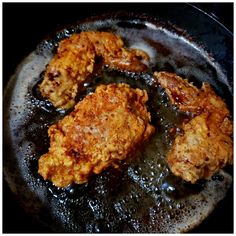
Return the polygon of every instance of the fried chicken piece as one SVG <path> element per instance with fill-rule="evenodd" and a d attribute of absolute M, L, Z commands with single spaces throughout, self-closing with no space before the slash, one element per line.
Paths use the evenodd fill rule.
<path fill-rule="evenodd" d="M 232 133 L 232 125 L 228 118 L 225 118 L 222 123 L 218 123 L 215 119 L 213 114 L 202 113 L 202 114 L 195 117 L 187 123 L 183 125 L 183 134 L 176 137 L 172 148 L 168 154 L 167 160 L 172 172 L 176 175 L 181 177 L 185 180 L 194 183 L 199 179 L 203 178 L 207 178 L 213 175 L 214 173 L 227 164 L 232 164 L 233 160 L 232 145 L 232 138 L 224 131 L 226 125 L 227 129 L 227 133 Z"/>
<path fill-rule="evenodd" d="M 186 80 L 185 80 L 173 73 L 163 72 L 155 72 L 154 75 L 157 80 L 160 84 L 165 90 L 172 104 L 176 105 L 182 111 L 186 112 L 190 112 L 196 115 L 205 112 L 220 112 L 222 115 L 222 117 L 229 116 L 230 114 L 225 103 L 220 97 L 216 95 L 214 91 L 208 83 L 203 83 L 201 89 L 199 89 L 190 83 Z"/>
<path fill-rule="evenodd" d="M 92 174 L 98 174 L 110 166 L 118 167 L 121 161 L 135 152 L 138 147 L 149 138 L 154 131 L 154 127 L 149 124 L 151 117 L 145 105 L 148 99 L 148 96 L 145 90 L 133 89 L 127 84 L 111 84 L 109 85 L 101 85 L 97 87 L 95 93 L 88 95 L 80 102 L 76 105 L 74 110 L 60 121 L 49 128 L 50 145 L 49 152 L 40 157 L 39 162 L 39 173 L 45 180 L 49 178 L 57 187 L 65 187 L 72 183 L 85 183 Z"/>
<path fill-rule="evenodd" d="M 79 34 L 74 34 L 70 37 L 65 39 L 60 42 L 56 54 L 52 59 L 46 69 L 43 82 L 39 86 L 42 96 L 46 98 L 56 107 L 66 109 L 73 107 L 75 103 L 75 98 L 79 90 L 79 88 L 86 79 L 93 73 L 97 57 L 98 58 L 102 59 L 102 63 L 112 68 L 113 68 L 135 72 L 144 72 L 147 68 L 146 64 L 149 59 L 148 55 L 143 51 L 135 49 L 126 49 L 123 42 L 119 36 L 108 32 L 82 32 Z"/>
<path fill-rule="evenodd" d="M 174 74 L 165 72 L 155 72 L 154 75 L 157 80 L 165 90 L 172 103 L 178 106 L 181 111 L 189 111 L 195 116 L 191 120 L 183 124 L 182 130 L 182 134 L 177 136 L 174 141 L 173 145 L 167 156 L 167 161 L 171 170 L 176 176 L 180 176 L 185 180 L 194 183 L 199 179 L 208 178 L 226 165 L 233 163 L 233 150 L 232 131 L 233 133 L 232 122 L 230 119 L 230 113 L 224 101 L 218 96 L 215 93 L 208 83 L 203 83 L 202 88 L 199 89 L 180 77 Z"/>

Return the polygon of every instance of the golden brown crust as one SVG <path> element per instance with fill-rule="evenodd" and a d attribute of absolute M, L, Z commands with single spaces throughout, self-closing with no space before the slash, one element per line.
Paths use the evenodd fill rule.
<path fill-rule="evenodd" d="M 76 105 L 74 111 L 63 119 L 49 128 L 50 144 L 49 152 L 43 155 L 39 160 L 39 173 L 46 179 L 50 179 L 56 186 L 65 187 L 73 182 L 78 183 L 82 183 L 87 182 L 90 175 L 100 173 L 109 166 L 117 167 L 121 161 L 134 152 L 140 144 L 147 140 L 154 131 L 154 127 L 149 124 L 151 118 L 146 108 L 145 104 L 148 99 L 146 90 L 134 89 L 125 84 L 111 85 L 102 85 L 98 86 L 94 94 L 89 95 Z"/>
<path fill-rule="evenodd" d="M 168 154 L 167 159 L 169 165 L 171 169 L 174 174 L 181 177 L 185 180 L 194 183 L 199 179 L 203 178 L 205 179 L 211 176 L 218 170 L 223 167 L 227 164 L 232 164 L 233 160 L 232 145 L 232 140 L 230 136 L 225 133 L 218 127 L 219 123 L 213 121 L 211 116 L 206 113 L 202 113 L 189 121 L 189 122 L 183 125 L 183 135 L 177 136 L 172 147 L 172 148 Z M 227 118 L 222 125 L 228 123 L 228 130 L 232 130 L 232 125 Z"/>
<path fill-rule="evenodd" d="M 182 134 L 177 136 L 170 151 L 167 156 L 167 161 L 172 172 L 176 175 L 181 177 L 185 180 L 194 183 L 199 179 L 203 178 L 207 178 L 213 175 L 218 170 L 228 164 L 233 164 L 233 148 L 232 134 L 233 130 L 232 126 L 232 122 L 229 117 L 230 115 L 226 105 L 220 97 L 216 95 L 208 83 L 203 83 L 201 90 L 197 88 L 180 77 L 174 74 L 165 72 L 155 72 L 154 74 L 157 80 L 165 90 L 172 103 L 178 106 L 180 110 L 192 112 L 195 117 L 183 125 L 182 130 Z"/>
<path fill-rule="evenodd" d="M 172 104 L 176 105 L 181 111 L 190 112 L 196 115 L 205 112 L 214 112 L 214 111 L 222 113 L 222 117 L 231 115 L 230 114 L 225 103 L 220 97 L 216 95 L 214 91 L 209 84 L 203 83 L 201 89 L 199 89 L 190 83 L 186 80 L 185 80 L 173 73 L 169 73 L 164 71 L 162 72 L 155 72 L 154 75 L 157 80 L 160 84 L 165 90 Z"/>
<path fill-rule="evenodd" d="M 55 107 L 67 109 L 73 107 L 75 103 L 75 98 L 78 91 L 79 87 L 85 80 L 89 76 L 94 72 L 95 60 L 98 57 L 102 59 L 104 64 L 108 65 L 109 67 L 136 72 L 146 71 L 147 67 L 143 61 L 148 61 L 149 59 L 148 55 L 143 51 L 134 49 L 130 50 L 126 49 L 123 42 L 119 36 L 108 32 L 83 32 L 79 34 L 75 34 L 68 38 L 61 41 L 56 54 L 47 66 L 43 82 L 39 86 L 42 96 L 48 99 Z"/>

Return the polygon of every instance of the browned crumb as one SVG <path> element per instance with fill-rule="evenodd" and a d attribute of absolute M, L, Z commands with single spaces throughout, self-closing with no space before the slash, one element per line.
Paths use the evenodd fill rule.
<path fill-rule="evenodd" d="M 72 183 L 83 183 L 87 182 L 90 175 L 94 174 L 98 174 L 110 166 L 118 167 L 121 161 L 135 152 L 138 147 L 149 138 L 154 131 L 154 127 L 149 124 L 151 117 L 145 106 L 148 96 L 145 90 L 133 89 L 128 85 L 124 84 L 112 84 L 108 85 L 99 85 L 94 94 L 88 95 L 80 102 L 75 107 L 74 111 L 49 128 L 50 146 L 48 153 L 44 154 L 39 160 L 39 173 L 45 179 L 51 180 L 56 186 L 65 187 Z"/>
<path fill-rule="evenodd" d="M 93 73 L 96 59 L 98 58 L 102 59 L 102 63 L 107 65 L 112 68 L 136 72 L 141 72 L 147 69 L 146 63 L 149 59 L 148 55 L 143 51 L 135 49 L 128 49 L 124 47 L 124 44 L 120 37 L 112 33 L 106 32 L 82 32 L 79 34 L 74 34 L 70 37 L 61 41 L 55 55 L 47 66 L 43 82 L 39 86 L 42 96 L 46 98 L 56 107 L 66 109 L 73 107 L 75 103 L 75 98 L 79 90 L 79 86 Z"/>
<path fill-rule="evenodd" d="M 194 118 L 182 126 L 182 134 L 177 136 L 169 153 L 168 152 L 167 160 L 171 171 L 176 175 L 181 177 L 185 180 L 194 183 L 199 179 L 203 178 L 207 178 L 213 175 L 218 170 L 228 164 L 233 164 L 233 147 L 232 134 L 233 130 L 232 126 L 232 122 L 229 118 L 230 114 L 224 101 L 218 96 L 215 93 L 208 83 L 203 83 L 202 89 L 199 89 L 180 77 L 172 73 L 162 72 L 155 72 L 154 74 L 157 80 L 166 91 L 172 103 L 178 106 L 180 110 L 193 112 Z"/>

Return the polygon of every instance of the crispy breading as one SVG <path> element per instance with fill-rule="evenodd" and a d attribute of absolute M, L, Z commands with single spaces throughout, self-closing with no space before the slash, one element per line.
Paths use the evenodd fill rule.
<path fill-rule="evenodd" d="M 154 131 L 154 127 L 149 124 L 151 117 L 145 105 L 148 99 L 148 96 L 145 90 L 133 89 L 127 84 L 112 84 L 108 85 L 101 85 L 97 87 L 95 93 L 88 95 L 80 102 L 76 105 L 74 110 L 60 121 L 49 128 L 50 145 L 49 152 L 40 157 L 39 162 L 39 173 L 45 179 L 51 180 L 56 186 L 65 187 L 72 183 L 83 183 L 87 182 L 90 175 L 100 173 L 108 167 L 118 167 L 121 161 L 135 152 L 138 147 L 149 138 Z"/>
<path fill-rule="evenodd" d="M 122 39 L 118 36 L 112 33 L 106 32 L 94 32 L 82 32 L 79 34 L 74 34 L 68 38 L 65 39 L 60 42 L 58 47 L 57 52 L 50 62 L 46 69 L 43 82 L 39 86 L 42 96 L 48 99 L 55 107 L 67 109 L 73 107 L 75 103 L 75 98 L 82 83 L 93 73 L 97 57 L 98 58 L 102 59 L 102 63 L 112 68 L 113 68 L 135 72 L 141 72 L 147 70 L 147 65 L 145 64 L 149 59 L 148 55 L 143 51 L 135 49 L 130 49 L 125 48 Z"/>
<path fill-rule="evenodd" d="M 165 90 L 172 104 L 176 105 L 181 111 L 190 112 L 196 115 L 205 112 L 220 112 L 222 115 L 222 117 L 231 115 L 230 114 L 225 103 L 220 97 L 216 95 L 214 91 L 208 83 L 203 83 L 201 89 L 199 89 L 197 87 L 173 73 L 163 72 L 155 72 L 154 75 L 157 80 L 160 84 Z"/>
<path fill-rule="evenodd" d="M 214 174 L 218 170 L 228 164 L 233 164 L 233 159 L 232 122 L 230 119 L 230 113 L 224 101 L 218 96 L 215 93 L 208 83 L 203 83 L 202 88 L 199 89 L 180 77 L 174 74 L 165 72 L 155 72 L 154 75 L 163 88 L 164 88 L 172 103 L 178 106 L 181 111 L 190 111 L 194 117 L 187 122 L 183 124 L 182 133 L 175 138 L 173 145 L 167 156 L 167 161 L 172 172 L 176 175 L 181 177 L 185 180 L 194 183 L 199 179 L 208 178 Z"/>
<path fill-rule="evenodd" d="M 227 164 L 232 164 L 232 156 L 233 158 L 232 149 L 232 140 L 230 136 L 224 132 L 221 126 L 227 126 L 227 131 L 232 133 L 232 125 L 228 118 L 224 119 L 222 124 L 215 122 L 214 118 L 210 115 L 206 113 L 202 113 L 189 121 L 189 122 L 183 125 L 183 135 L 177 136 L 175 140 L 172 148 L 168 154 L 167 160 L 169 165 L 171 169 L 174 174 L 181 177 L 185 180 L 194 183 L 199 179 L 203 178 L 207 178 L 211 176 L 218 170 L 223 167 Z"/>

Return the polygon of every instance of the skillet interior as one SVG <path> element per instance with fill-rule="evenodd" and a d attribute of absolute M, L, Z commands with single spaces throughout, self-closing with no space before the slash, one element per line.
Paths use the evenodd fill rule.
<path fill-rule="evenodd" d="M 13 153 L 4 163 L 6 178 L 13 191 L 25 198 L 30 198 L 30 204 L 34 198 L 34 209 L 28 204 L 24 207 L 32 210 L 31 214 L 38 215 L 40 219 L 52 225 L 54 231 L 80 231 L 95 232 L 99 231 L 128 232 L 149 232 L 164 231 L 163 226 L 159 225 L 159 229 L 152 225 L 147 229 L 139 222 L 147 212 L 134 212 L 136 207 L 129 209 L 130 199 L 111 200 L 115 213 L 105 217 L 109 220 L 110 226 L 103 222 L 104 206 L 100 203 L 109 195 L 125 194 L 132 198 L 131 192 L 141 192 L 141 197 L 133 197 L 137 204 L 145 199 L 145 203 L 148 207 L 148 221 L 152 218 L 155 223 L 155 218 L 158 214 L 154 206 L 160 203 L 164 205 L 169 201 L 169 194 L 175 196 L 176 192 L 170 193 L 175 186 L 170 177 L 161 179 L 159 184 L 163 188 L 155 190 L 146 186 L 145 182 L 150 182 L 151 176 L 143 176 L 143 173 L 151 173 L 145 160 L 140 155 L 138 167 L 131 163 L 118 172 L 111 170 L 92 180 L 91 184 L 84 186 L 79 186 L 63 191 L 55 189 L 50 183 L 44 184 L 36 174 L 36 159 L 47 149 L 46 126 L 58 119 L 64 115 L 56 112 L 50 106 L 40 100 L 34 88 L 40 78 L 40 74 L 48 60 L 55 45 L 55 40 L 42 42 L 36 51 L 32 54 L 21 64 L 6 91 L 8 95 L 12 92 L 11 96 L 5 96 L 5 119 L 10 118 L 11 123 L 8 134 L 15 140 L 17 155 Z M 207 80 L 212 83 L 217 92 L 222 96 L 231 93 L 231 85 L 224 72 L 209 56 L 205 51 L 201 50 L 194 44 L 168 31 L 152 28 L 152 25 L 144 24 L 143 17 L 140 21 L 120 21 L 116 22 L 102 21 L 85 25 L 83 27 L 107 30 L 117 31 L 126 38 L 127 44 L 140 43 L 140 37 L 146 36 L 149 40 L 145 45 L 153 52 L 157 51 L 161 61 L 154 54 L 153 70 L 167 69 L 192 78 L 196 83 L 202 80 L 202 72 Z M 155 104 L 150 104 L 151 109 L 160 106 L 165 98 L 160 89 L 156 87 L 154 93 L 150 84 L 152 79 L 150 75 L 128 75 L 106 71 L 102 77 L 98 77 L 95 84 L 91 84 L 91 90 L 98 83 L 113 80 L 115 73 L 116 81 L 121 80 L 128 76 L 136 82 L 132 85 L 148 88 L 153 96 L 162 98 Z M 226 176 L 223 182 L 214 181 L 213 186 L 225 187 L 225 191 L 229 186 L 230 182 Z M 166 211 L 163 216 L 169 218 L 169 224 L 173 224 L 174 212 L 180 209 Z M 118 192 L 106 192 L 107 186 L 113 185 L 117 186 L 117 182 L 121 185 Z M 176 63 L 176 56 L 173 49 L 177 46 L 181 49 L 178 53 L 178 60 L 181 51 L 183 61 Z M 177 122 L 179 118 L 178 113 L 175 118 L 162 125 L 163 127 Z M 205 188 L 205 182 L 190 191 L 192 195 L 200 189 Z M 79 221 L 81 214 L 80 209 L 88 209 L 82 212 L 87 224 Z M 168 107 L 161 110 L 163 116 L 174 108 Z M 152 35 L 156 38 L 158 34 L 159 44 L 153 45 Z M 77 212 L 70 212 L 65 209 L 76 206 Z M 184 188 L 176 191 L 188 191 L 178 180 L 178 186 Z M 48 207 L 53 205 L 54 209 L 48 217 Z M 121 222 L 116 227 L 112 225 L 112 221 Z M 232 95 L 225 98 L 231 104 Z M 14 98 L 16 94 L 23 100 L 18 101 Z M 10 141 L 8 144 L 12 145 L 12 140 L 8 140 L 9 136 L 5 136 L 5 140 Z M 57 36 L 61 37 L 69 32 L 65 31 Z M 137 34 L 136 29 L 143 31 L 142 35 Z M 19 162 L 19 166 L 13 167 L 15 161 Z M 182 208 L 181 204 L 176 207 L 173 202 L 173 208 Z M 77 224 L 73 224 L 72 218 L 76 219 Z M 41 116 L 35 115 L 39 109 Z M 161 195 L 164 202 L 157 199 Z M 163 157 L 164 150 L 158 155 Z M 155 118 L 153 122 L 162 122 Z M 80 194 L 90 195 L 84 198 Z M 140 165 L 142 174 L 138 173 Z M 115 218 L 118 213 L 121 219 Z M 163 145 L 168 147 L 168 141 Z M 134 32 L 130 38 L 130 31 Z M 36 138 L 40 134 L 40 141 Z M 138 79 L 144 82 L 137 83 Z M 80 30 L 81 24 L 76 30 Z M 187 225 L 191 228 L 195 225 Z M 127 179 L 129 184 L 126 188 Z M 106 76 L 106 80 L 101 79 Z M 21 190 L 25 187 L 25 192 Z M 64 209 L 60 213 L 59 209 Z M 182 211 L 187 212 L 186 208 Z M 90 197 L 97 196 L 97 198 Z"/>

